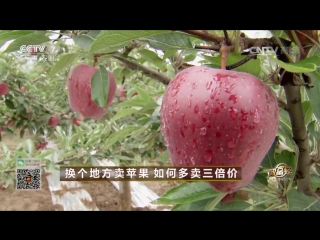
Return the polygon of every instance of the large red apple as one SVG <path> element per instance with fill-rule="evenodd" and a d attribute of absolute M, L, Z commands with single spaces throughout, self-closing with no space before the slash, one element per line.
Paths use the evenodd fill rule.
<path fill-rule="evenodd" d="M 52 116 L 49 120 L 49 125 L 52 127 L 58 126 L 57 125 L 59 121 L 59 118 L 56 116 Z"/>
<path fill-rule="evenodd" d="M 0 82 L 0 95 L 5 95 L 9 92 L 9 88 L 7 84 L 2 82 L 1 84 Z"/>
<path fill-rule="evenodd" d="M 91 118 L 95 120 L 99 120 L 105 115 L 107 110 L 111 104 L 115 96 L 116 92 L 116 82 L 114 77 L 109 71 L 109 89 L 107 103 L 105 108 L 102 108 L 95 103 L 91 98 L 91 78 L 99 69 L 85 64 L 80 64 L 74 68 L 70 73 L 67 80 L 68 96 L 70 106 L 73 111 L 81 114 L 85 118 Z"/>
<path fill-rule="evenodd" d="M 176 166 L 242 166 L 242 180 L 238 182 L 212 182 L 210 183 L 217 191 L 232 193 L 249 184 L 255 176 L 260 165 L 271 146 L 277 133 L 278 125 L 278 107 L 276 97 L 267 85 L 254 76 L 246 73 L 197 66 L 185 69 L 175 76 L 166 89 L 161 107 L 161 131 L 164 137 L 171 161 Z"/>

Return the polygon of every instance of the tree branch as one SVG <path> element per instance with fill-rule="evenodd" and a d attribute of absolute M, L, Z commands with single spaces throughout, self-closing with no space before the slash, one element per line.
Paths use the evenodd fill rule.
<path fill-rule="evenodd" d="M 309 144 L 309 140 L 305 124 L 300 91 L 300 86 L 295 86 L 291 84 L 293 80 L 294 74 L 289 72 L 286 72 L 283 77 L 283 79 L 286 83 L 284 86 L 284 88 L 287 100 L 287 106 L 292 128 L 293 138 L 297 145 L 299 150 L 299 154 L 296 173 L 296 177 L 298 185 L 298 191 L 302 192 L 308 196 L 312 195 L 312 191 L 310 183 L 310 162 L 309 151 L 310 153 Z"/>
<path fill-rule="evenodd" d="M 123 66 L 132 70 L 142 71 L 144 74 L 166 85 L 168 85 L 171 80 L 169 77 L 153 69 L 151 69 L 138 63 L 133 62 L 115 55 L 113 57 L 117 59 Z"/>

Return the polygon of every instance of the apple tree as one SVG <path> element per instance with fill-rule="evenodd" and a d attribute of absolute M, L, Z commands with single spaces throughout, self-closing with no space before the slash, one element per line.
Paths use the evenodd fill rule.
<path fill-rule="evenodd" d="M 64 31 L 59 39 L 53 43 L 49 37 L 55 33 L 51 31 L 0 31 L 0 39 L 3 43 L 13 40 L 1 56 L 1 80 L 9 86 L 9 91 L 0 85 L 4 104 L 1 111 L 5 112 L 2 127 L 3 131 L 12 132 L 12 128 L 19 129 L 21 137 L 27 128 L 32 133 L 54 135 L 59 151 L 33 153 L 51 165 L 66 164 L 94 164 L 98 158 L 108 158 L 114 160 L 116 164 L 138 164 L 155 161 L 161 164 L 190 164 L 208 166 L 217 163 L 227 165 L 241 165 L 244 169 L 240 188 L 232 188 L 230 183 L 212 184 L 205 182 L 185 182 L 171 189 L 154 203 L 174 205 L 174 210 L 319 210 L 319 162 L 320 76 L 317 70 L 319 61 L 319 38 L 317 30 L 271 30 L 273 38 L 251 39 L 239 30 L 152 30 L 148 31 L 80 30 Z M 110 72 L 118 85 L 118 92 L 102 119 L 88 119 L 78 124 L 72 124 L 71 120 L 85 103 L 79 104 L 78 110 L 70 109 L 66 84 L 70 79 L 68 75 L 71 69 L 81 63 L 97 67 L 95 74 L 83 73 L 89 75 L 91 100 L 101 108 L 106 108 L 111 86 Z M 37 57 L 48 54 L 54 55 L 58 61 L 37 62 L 34 67 L 41 70 L 31 72 L 21 71 L 21 45 L 47 45 L 46 51 Z M 241 119 L 258 125 L 245 125 L 242 142 L 232 138 L 232 143 L 225 140 L 243 127 Z M 283 163 L 290 168 L 287 175 L 275 178 L 271 174 L 276 166 Z M 54 128 L 48 121 L 53 115 L 65 123 Z M 188 120 L 188 133 L 180 131 L 185 123 L 180 117 Z M 256 113 L 252 110 L 257 104 L 267 110 Z M 238 94 L 226 96 L 226 89 L 232 89 Z M 20 146 L 14 154 L 26 154 Z M 273 51 L 257 53 L 256 49 L 268 49 Z M 197 134 L 190 134 L 192 123 Z M 66 44 L 67 39 L 72 39 L 75 45 Z M 210 81 L 207 72 L 216 77 Z M 179 117 L 169 117 L 179 111 Z M 205 131 L 200 126 L 207 123 Z M 211 129 L 221 127 L 218 132 Z M 206 150 L 201 146 L 212 146 Z M 208 104 L 206 97 L 213 102 Z M 172 133 L 170 138 L 167 129 Z"/>

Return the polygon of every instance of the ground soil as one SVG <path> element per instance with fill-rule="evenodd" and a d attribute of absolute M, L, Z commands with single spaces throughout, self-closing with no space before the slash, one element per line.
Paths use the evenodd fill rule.
<path fill-rule="evenodd" d="M 2 183 L 0 183 L 0 210 L 15 210 L 13 211 L 23 210 L 54 211 L 56 210 L 53 205 L 51 195 L 46 178 L 43 175 L 42 182 L 42 190 L 32 191 L 16 191 L 13 186 L 3 190 L 1 188 Z M 100 210 L 118 210 L 119 198 L 119 192 L 110 182 L 81 182 L 84 189 L 88 192 L 99 209 Z M 173 182 L 144 182 L 144 184 L 160 196 L 177 184 Z M 17 144 L 25 140 L 14 136 L 9 137 L 4 135 L 2 137 L 2 142 L 4 143 L 13 150 Z M 0 151 L 0 158 L 3 153 L 1 146 Z"/>

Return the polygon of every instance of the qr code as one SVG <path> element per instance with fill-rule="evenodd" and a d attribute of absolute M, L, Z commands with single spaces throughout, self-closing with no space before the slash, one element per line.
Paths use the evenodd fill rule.
<path fill-rule="evenodd" d="M 40 190 L 41 188 L 41 169 L 17 169 L 17 172 L 16 177 L 17 177 L 16 181 L 17 181 L 16 185 L 16 189 L 19 190 Z"/>

